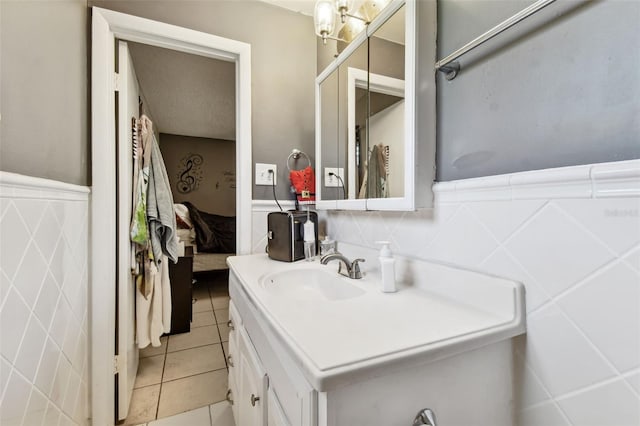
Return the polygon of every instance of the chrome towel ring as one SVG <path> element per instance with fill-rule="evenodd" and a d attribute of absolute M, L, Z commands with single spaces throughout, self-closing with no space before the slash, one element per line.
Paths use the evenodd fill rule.
<path fill-rule="evenodd" d="M 294 148 L 287 158 L 287 167 L 290 172 L 292 168 L 290 165 L 291 160 L 293 159 L 293 166 L 295 166 L 296 161 L 302 156 L 307 159 L 308 165 L 309 166 L 311 166 L 310 158 L 309 158 L 307 154 L 299 150 Z M 296 169 L 294 168 L 293 170 L 301 170 L 308 166 L 306 166 L 300 169 Z"/>

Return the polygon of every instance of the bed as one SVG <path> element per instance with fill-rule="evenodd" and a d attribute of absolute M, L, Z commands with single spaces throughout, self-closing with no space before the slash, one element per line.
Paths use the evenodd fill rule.
<path fill-rule="evenodd" d="M 228 264 L 227 266 L 226 260 L 229 256 L 233 256 L 235 253 L 195 253 L 193 259 L 193 273 L 228 269 Z"/>
<path fill-rule="evenodd" d="M 236 241 L 235 231 L 236 227 L 235 217 L 220 216 L 197 209 L 194 205 L 188 202 L 174 205 L 177 225 L 177 236 L 180 244 L 193 249 L 193 273 L 223 270 L 229 269 L 226 263 L 227 257 L 235 255 Z"/>

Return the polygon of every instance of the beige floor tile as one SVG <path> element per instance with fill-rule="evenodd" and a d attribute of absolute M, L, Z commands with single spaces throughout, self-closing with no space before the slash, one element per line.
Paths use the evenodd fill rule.
<path fill-rule="evenodd" d="M 138 388 L 161 383 L 164 363 L 165 354 L 150 357 L 140 358 L 139 364 L 134 387 Z"/>
<path fill-rule="evenodd" d="M 163 382 L 224 368 L 226 366 L 221 346 L 217 344 L 168 353 L 166 359 L 163 378 Z"/>
<path fill-rule="evenodd" d="M 125 425 L 136 425 L 154 420 L 157 412 L 161 384 L 135 389 L 134 389 L 128 416 L 125 421 Z"/>
<path fill-rule="evenodd" d="M 212 426 L 210 410 L 210 405 L 167 417 L 161 418 L 150 423 L 146 426 Z M 219 425 L 213 423 L 217 426 Z"/>
<path fill-rule="evenodd" d="M 229 338 L 229 328 L 226 322 L 218 324 L 217 324 L 220 334 L 222 343 L 223 342 L 228 342 Z"/>
<path fill-rule="evenodd" d="M 158 418 L 165 417 L 209 405 L 224 400 L 227 390 L 227 369 L 223 369 L 163 383 L 158 413 Z"/>
<path fill-rule="evenodd" d="M 229 309 L 216 309 L 214 312 L 216 319 L 217 324 L 223 323 L 227 323 L 229 319 Z"/>
<path fill-rule="evenodd" d="M 226 342 L 222 342 L 223 352 L 224 350 L 225 357 L 229 355 L 229 343 L 227 340 Z"/>
<path fill-rule="evenodd" d="M 229 296 L 215 296 L 211 298 L 212 305 L 214 309 L 228 309 L 229 305 L 229 300 L 230 300 Z"/>
<path fill-rule="evenodd" d="M 153 347 L 150 345 L 145 348 L 140 350 L 140 358 L 151 357 L 149 356 L 154 356 L 166 353 L 167 345 L 167 336 L 160 337 L 161 347 Z"/>
<path fill-rule="evenodd" d="M 176 334 L 169 337 L 168 347 L 167 351 L 172 352 L 208 345 L 221 342 L 216 325 L 212 325 L 208 326 L 192 328 L 189 333 Z"/>
<path fill-rule="evenodd" d="M 213 309 L 212 305 L 211 300 L 208 296 L 194 296 L 194 301 L 192 305 L 194 314 L 195 313 L 200 312 L 204 312 L 209 311 Z"/>
<path fill-rule="evenodd" d="M 193 313 L 191 328 L 206 326 L 215 324 L 215 318 L 212 310 L 210 311 Z"/>

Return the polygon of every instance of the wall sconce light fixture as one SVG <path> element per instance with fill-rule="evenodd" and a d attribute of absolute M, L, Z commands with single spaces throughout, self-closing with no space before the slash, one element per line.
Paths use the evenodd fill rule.
<path fill-rule="evenodd" d="M 350 18 L 361 21 L 365 24 L 359 23 L 362 28 L 369 24 L 370 20 L 366 19 L 361 16 L 355 14 L 351 14 L 350 11 L 353 5 L 353 0 L 317 0 L 315 5 L 314 14 L 314 22 L 316 34 L 322 38 L 324 46 L 329 39 L 346 42 L 350 42 L 352 40 L 345 40 L 341 38 L 333 36 L 336 22 L 336 15 L 340 15 L 341 23 L 349 25 L 347 18 Z"/>

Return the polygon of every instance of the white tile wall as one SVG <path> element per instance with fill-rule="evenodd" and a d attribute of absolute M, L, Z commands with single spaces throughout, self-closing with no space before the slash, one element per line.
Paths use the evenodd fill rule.
<path fill-rule="evenodd" d="M 528 334 L 518 342 L 514 357 L 522 366 L 518 371 L 515 399 L 520 425 L 629 426 L 640 424 L 640 172 L 640 161 L 532 172 L 501 177 L 502 189 L 484 190 L 482 179 L 448 182 L 438 194 L 434 209 L 406 213 L 386 212 L 328 212 L 323 214 L 328 232 L 339 241 L 374 248 L 372 240 L 391 238 L 395 252 L 404 256 L 443 261 L 522 281 L 527 289 Z M 605 167 L 609 174 L 596 173 Z"/>
<path fill-rule="evenodd" d="M 87 188 L 0 172 L 0 338 L 0 422 L 3 426 L 16 425 L 88 425 L 89 381 L 87 365 L 89 360 L 87 316 L 88 302 L 88 269 L 87 265 L 89 196 Z"/>

